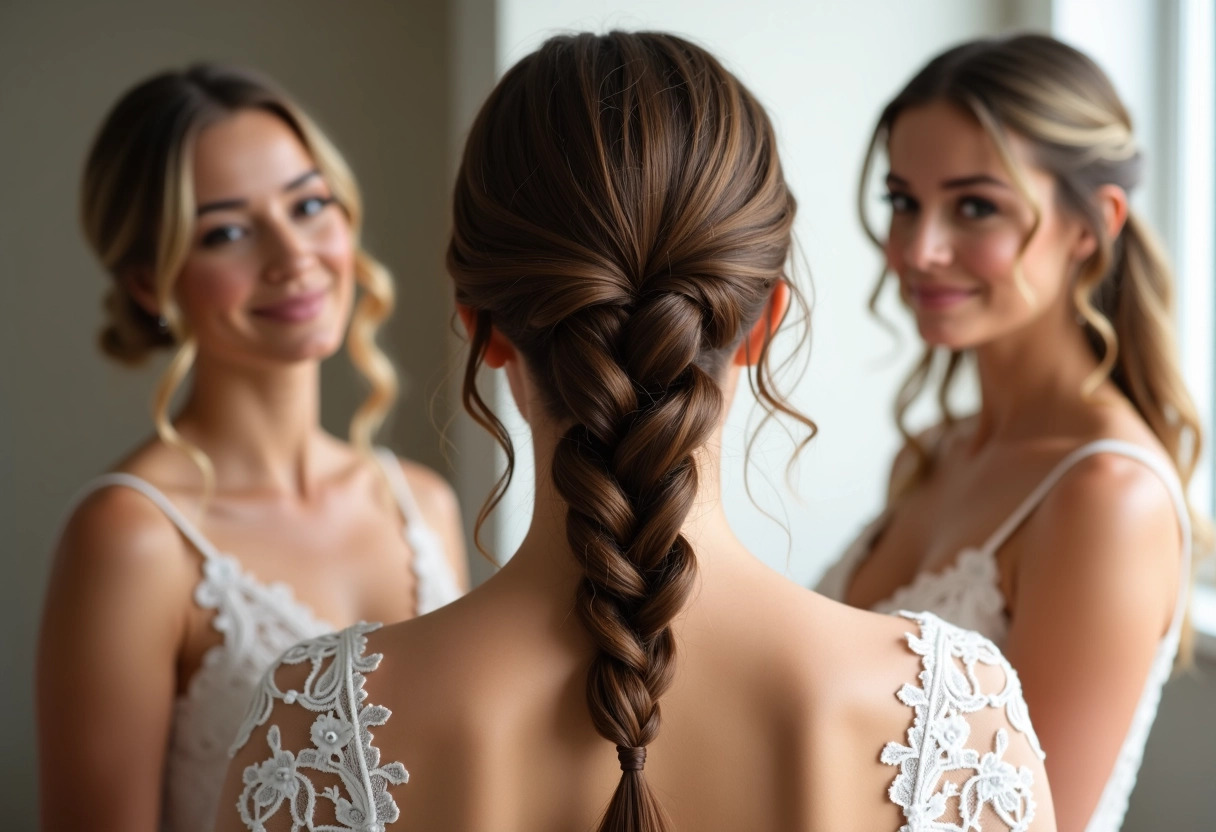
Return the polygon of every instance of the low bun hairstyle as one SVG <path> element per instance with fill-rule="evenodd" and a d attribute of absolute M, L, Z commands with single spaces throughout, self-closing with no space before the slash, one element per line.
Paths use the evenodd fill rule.
<path fill-rule="evenodd" d="M 188 254 L 194 227 L 193 150 L 198 134 L 207 127 L 245 109 L 260 109 L 280 119 L 299 137 L 350 220 L 356 243 L 355 273 L 361 296 L 352 315 L 347 343 L 352 362 L 369 383 L 372 391 L 351 420 L 351 439 L 359 447 L 370 451 L 371 440 L 395 399 L 398 383 L 391 363 L 375 342 L 376 331 L 394 307 L 394 287 L 388 271 L 358 244 L 363 208 L 357 183 L 341 155 L 305 113 L 273 83 L 253 72 L 217 64 L 199 64 L 183 70 L 161 73 L 128 90 L 106 116 L 87 156 L 81 192 L 81 218 L 86 240 L 113 280 L 104 304 L 107 319 L 98 339 L 104 354 L 127 365 L 139 364 L 157 350 L 175 351 L 156 388 L 153 403 L 154 420 L 161 439 L 185 451 L 201 468 L 208 489 L 212 479 L 211 465 L 201 451 L 185 442 L 174 430 L 167 411 L 174 394 L 190 372 L 197 346 L 174 299 L 174 284 Z M 152 315 L 136 302 L 124 284 L 138 270 L 151 276 L 161 315 Z"/>

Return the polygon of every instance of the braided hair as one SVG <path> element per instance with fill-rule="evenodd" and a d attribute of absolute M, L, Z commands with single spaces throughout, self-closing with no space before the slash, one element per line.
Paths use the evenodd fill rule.
<path fill-rule="evenodd" d="M 760 317 L 784 273 L 796 204 L 783 178 L 771 123 L 754 97 L 705 50 L 668 34 L 614 32 L 553 37 L 509 71 L 486 101 L 468 137 L 455 191 L 453 231 L 446 259 L 459 302 L 474 311 L 464 389 L 465 407 L 510 450 L 510 439 L 473 384 L 494 326 L 516 347 L 541 390 L 548 410 L 564 428 L 552 461 L 552 479 L 567 508 L 567 544 L 583 568 L 576 608 L 597 649 L 587 677 L 587 702 L 596 731 L 616 747 L 623 773 L 599 829 L 661 832 L 669 827 L 644 774 L 646 749 L 660 731 L 660 700 L 673 678 L 676 652 L 671 623 L 688 599 L 697 571 L 695 552 L 681 532 L 698 490 L 698 455 L 723 417 L 722 375 L 728 360 Z M 762 381 L 757 392 L 779 410 L 786 409 Z M 481 513 L 483 520 L 509 481 L 509 472 Z M 767 340 L 757 358 L 763 368 L 769 351 Z"/>

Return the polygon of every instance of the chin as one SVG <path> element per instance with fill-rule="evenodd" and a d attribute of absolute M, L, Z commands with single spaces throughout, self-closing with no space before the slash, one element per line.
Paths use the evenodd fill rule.
<path fill-rule="evenodd" d="M 326 360 L 339 352 L 343 345 L 343 332 L 316 332 L 289 339 L 276 339 L 277 343 L 266 343 L 262 351 L 265 357 L 276 363 L 292 364 L 302 362 L 318 362 Z"/>
<path fill-rule="evenodd" d="M 917 329 L 921 338 L 929 347 L 939 347 L 958 352 L 973 348 L 976 344 L 975 338 L 962 331 L 957 327 L 927 324 L 920 324 Z"/>
<path fill-rule="evenodd" d="M 311 360 L 316 361 L 323 361 L 337 354 L 343 346 L 343 339 L 339 336 L 331 338 L 321 339 L 298 345 L 292 352 L 296 353 L 296 360 L 305 361 Z"/>

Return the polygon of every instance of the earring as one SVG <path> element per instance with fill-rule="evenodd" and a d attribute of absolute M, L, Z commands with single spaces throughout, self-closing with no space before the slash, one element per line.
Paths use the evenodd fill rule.
<path fill-rule="evenodd" d="M 156 321 L 156 325 L 159 333 L 167 333 L 169 329 L 168 320 L 163 316 L 157 316 Z"/>

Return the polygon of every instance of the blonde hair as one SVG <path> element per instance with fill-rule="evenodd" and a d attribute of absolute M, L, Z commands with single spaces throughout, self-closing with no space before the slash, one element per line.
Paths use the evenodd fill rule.
<path fill-rule="evenodd" d="M 1195 471 L 1202 445 L 1201 421 L 1181 373 L 1174 334 L 1172 270 L 1154 234 L 1138 216 L 1130 212 L 1122 231 L 1111 240 L 1093 196 L 1098 187 L 1110 183 L 1130 192 L 1141 179 L 1143 159 L 1132 131 L 1131 119 L 1109 79 L 1089 57 L 1060 41 L 1041 35 L 1020 35 L 1002 39 L 971 41 L 944 52 L 926 65 L 882 111 L 865 157 L 859 194 L 862 224 L 871 240 L 881 248 L 882 241 L 866 222 L 865 195 L 877 148 L 887 143 L 896 118 L 906 109 L 945 100 L 974 116 L 991 139 L 1018 192 L 1033 207 L 1035 220 L 1019 251 L 1019 260 L 1039 227 L 1042 213 L 1028 186 L 1025 172 L 1010 150 L 1009 132 L 1028 140 L 1035 163 L 1054 176 L 1061 208 L 1086 220 L 1099 245 L 1078 272 L 1072 298 L 1099 366 L 1082 387 L 1087 397 L 1109 379 L 1133 405 L 1167 451 L 1185 488 Z M 930 346 L 896 395 L 896 423 L 917 462 L 894 488 L 896 494 L 905 492 L 931 473 L 934 455 L 906 426 L 905 415 L 929 382 L 941 351 Z M 937 395 L 946 426 L 954 421 L 947 399 L 964 354 L 949 350 Z M 1210 520 L 1190 507 L 1196 547 L 1203 552 L 1211 545 Z M 884 268 L 869 304 L 874 311 L 889 272 Z"/>
<path fill-rule="evenodd" d="M 144 81 L 125 94 L 108 114 L 89 152 L 83 178 L 81 216 L 86 239 L 114 280 L 104 304 L 108 319 L 100 335 L 100 346 L 109 357 L 126 364 L 139 364 L 157 349 L 176 349 L 157 385 L 151 406 L 159 438 L 187 454 L 201 470 L 208 493 L 215 479 L 207 455 L 178 435 L 169 416 L 170 403 L 192 368 L 198 346 L 174 298 L 174 284 L 189 252 L 194 226 L 195 202 L 191 170 L 195 140 L 202 130 L 242 109 L 259 109 L 278 117 L 297 134 L 348 217 L 356 240 L 355 273 L 361 292 L 350 321 L 347 346 L 352 363 L 370 384 L 370 393 L 351 419 L 350 438 L 354 445 L 365 452 L 396 398 L 398 383 L 393 366 L 374 338 L 394 306 L 394 286 L 388 271 L 359 245 L 363 208 L 359 187 L 346 162 L 317 126 L 288 96 L 267 80 L 248 71 L 220 65 L 200 64 L 181 71 L 166 72 Z M 136 269 L 150 272 L 160 311 L 159 319 L 140 306 L 122 283 Z"/>

